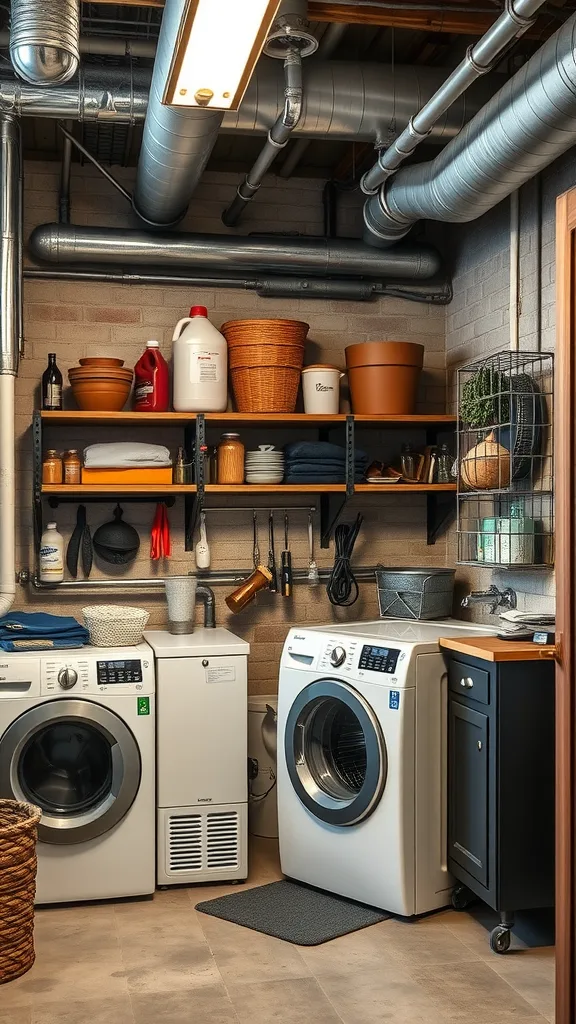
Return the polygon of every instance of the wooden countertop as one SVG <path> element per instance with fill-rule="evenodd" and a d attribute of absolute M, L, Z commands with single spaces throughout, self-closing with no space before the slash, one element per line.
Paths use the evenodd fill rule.
<path fill-rule="evenodd" d="M 554 645 L 541 645 L 528 641 L 510 641 L 502 640 L 495 636 L 477 635 L 475 636 L 442 638 L 438 641 L 442 648 L 491 662 L 530 661 L 553 658 L 555 649 Z"/>

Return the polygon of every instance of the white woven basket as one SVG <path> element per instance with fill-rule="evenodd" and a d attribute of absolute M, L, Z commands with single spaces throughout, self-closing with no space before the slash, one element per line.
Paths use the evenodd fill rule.
<path fill-rule="evenodd" d="M 103 647 L 129 646 L 138 644 L 142 639 L 144 630 L 149 618 L 149 612 L 137 607 L 113 605 L 101 605 L 99 606 L 88 606 L 82 609 L 86 626 L 89 632 L 91 645 Z"/>

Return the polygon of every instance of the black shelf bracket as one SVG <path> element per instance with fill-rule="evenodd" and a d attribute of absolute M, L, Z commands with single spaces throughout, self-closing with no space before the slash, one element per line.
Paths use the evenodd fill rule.
<path fill-rule="evenodd" d="M 184 443 L 187 454 L 194 450 L 194 465 L 196 488 L 196 492 L 185 495 L 184 503 L 185 507 L 185 551 L 192 551 L 194 547 L 194 535 L 198 522 L 200 513 L 204 505 L 205 489 L 205 475 L 204 471 L 205 461 L 205 415 L 200 413 L 195 416 L 195 422 L 186 426 L 184 433 Z"/>
<path fill-rule="evenodd" d="M 349 500 L 354 496 L 355 488 L 355 452 L 354 429 L 354 419 L 352 415 L 347 415 L 346 420 L 345 453 L 345 476 L 346 490 L 344 498 L 339 494 L 321 494 L 320 499 L 320 520 L 321 548 L 328 548 L 335 528 L 339 521 Z"/>
<path fill-rule="evenodd" d="M 456 518 L 456 497 L 455 493 L 444 494 L 436 492 L 431 492 L 426 495 L 426 510 L 427 544 L 434 545 L 439 536 L 443 533 Z"/>
<path fill-rule="evenodd" d="M 42 421 L 40 412 L 36 409 L 33 414 L 32 428 L 33 450 L 33 520 L 34 542 L 34 551 L 38 552 L 40 548 L 40 543 L 43 530 L 42 485 L 42 451 L 43 447 L 42 430 Z"/>

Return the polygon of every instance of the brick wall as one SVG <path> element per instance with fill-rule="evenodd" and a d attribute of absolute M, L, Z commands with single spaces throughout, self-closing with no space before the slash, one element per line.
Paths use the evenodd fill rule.
<path fill-rule="evenodd" d="M 66 372 L 83 355 L 116 355 L 132 366 L 150 338 L 158 338 L 168 355 L 174 326 L 193 302 L 205 304 L 216 326 L 233 317 L 283 316 L 307 320 L 311 326 L 307 361 L 344 362 L 344 347 L 351 342 L 378 339 L 416 340 L 427 347 L 419 409 L 443 412 L 445 400 L 444 309 L 391 298 L 369 303 L 264 299 L 240 290 L 115 285 L 55 281 L 25 282 L 25 353 L 17 383 L 18 487 L 18 569 L 33 565 L 31 518 L 31 414 L 38 397 L 38 385 L 50 351 L 55 351 L 66 382 Z M 377 617 L 375 585 L 368 583 L 361 586 L 361 599 L 351 610 L 332 610 L 324 591 L 299 584 L 291 601 L 265 593 L 248 611 L 232 618 L 222 600 L 230 588 L 216 587 L 218 621 L 251 641 L 250 684 L 251 692 L 275 691 L 279 651 L 290 623 Z M 347 518 L 362 510 L 366 519 L 355 553 L 356 564 L 446 564 L 446 542 L 427 548 L 425 532 L 425 499 L 421 495 L 374 496 L 352 501 Z M 241 234 L 256 230 L 322 232 L 321 181 L 297 179 L 286 181 L 269 177 L 243 219 Z M 126 202 L 92 167 L 72 167 L 72 223 L 136 227 Z M 231 511 L 208 518 L 213 569 L 251 567 L 252 524 L 250 514 L 237 512 L 250 501 L 227 498 L 218 500 Z M 125 519 L 139 528 L 142 549 L 127 574 L 134 577 L 184 573 L 194 568 L 193 555 L 184 552 L 182 501 L 170 511 L 174 554 L 169 567 L 151 564 L 148 557 L 149 531 L 155 506 L 124 504 Z M 27 163 L 25 170 L 25 238 L 36 224 L 57 220 L 58 166 L 53 163 Z M 205 174 L 184 227 L 191 230 L 225 232 L 219 218 L 239 179 L 232 174 Z M 58 430 L 45 438 L 61 448 L 81 447 L 90 442 L 120 438 L 113 430 L 86 430 L 85 436 Z M 361 197 L 350 194 L 343 196 L 339 219 L 341 235 L 361 235 Z M 360 441 L 373 456 L 391 457 L 408 436 L 364 432 Z M 291 543 L 295 568 L 307 565 L 306 517 L 298 513 L 291 517 Z M 82 605 L 108 599 L 91 593 L 65 597 L 63 592 L 49 602 L 50 611 L 79 614 Z M 165 623 L 165 603 L 158 593 L 139 596 L 126 592 L 126 601 L 148 606 L 151 626 L 160 627 Z M 76 506 L 63 505 L 52 512 L 45 504 L 44 519 L 54 517 L 67 540 L 73 527 Z M 88 505 L 88 518 L 92 530 L 112 516 L 113 502 Z M 29 609 L 49 606 L 45 596 L 20 588 L 16 607 Z M 285 443 L 289 436 L 251 430 L 243 437 L 249 447 L 266 442 Z M 173 430 L 152 437 L 144 428 L 138 438 L 166 443 L 173 449 L 181 440 Z M 321 566 L 331 565 L 334 550 L 321 551 L 316 528 L 316 556 Z M 260 517 L 260 548 L 267 550 L 267 510 Z M 118 177 L 131 188 L 133 172 L 117 171 Z M 95 566 L 93 578 L 102 577 L 102 568 Z M 297 495 L 290 504 L 307 504 Z"/>
<path fill-rule="evenodd" d="M 505 201 L 478 221 L 453 229 L 452 248 L 454 263 L 454 300 L 447 309 L 446 338 L 447 375 L 450 399 L 454 399 L 455 370 L 458 365 L 509 347 L 509 202 Z M 553 351 L 555 344 L 555 206 L 557 197 L 576 183 L 576 170 L 572 150 L 541 174 L 541 235 L 537 229 L 539 214 L 538 186 L 536 181 L 529 182 L 520 192 L 520 308 L 519 329 L 520 349 L 527 351 Z M 546 570 L 511 573 L 461 567 L 457 575 L 460 596 L 472 589 L 485 589 L 492 581 L 501 586 L 511 586 L 518 592 L 519 606 L 538 611 L 547 611 L 554 607 L 554 573 Z M 484 609 L 475 608 L 470 615 L 478 621 L 491 621 Z M 449 560 L 456 558 L 455 530 L 449 537 Z M 540 317 L 538 313 L 538 292 L 540 292 Z"/>

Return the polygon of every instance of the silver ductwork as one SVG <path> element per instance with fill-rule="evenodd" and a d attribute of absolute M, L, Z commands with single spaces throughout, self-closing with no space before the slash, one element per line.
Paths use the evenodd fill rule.
<path fill-rule="evenodd" d="M 403 169 L 364 204 L 365 240 L 376 246 L 388 246 L 405 236 L 416 221 L 423 218 L 445 222 L 468 222 L 479 217 L 530 179 L 576 143 L 576 15 L 572 15 L 564 24 L 466 126 L 463 130 L 433 161 Z"/>
<path fill-rule="evenodd" d="M 31 84 L 43 86 L 67 82 L 78 71 L 79 59 L 79 33 L 80 29 L 79 0 L 11 0 L 10 14 L 11 18 L 9 50 L 12 63 L 18 75 Z"/>
<path fill-rule="evenodd" d="M 303 67 L 304 93 L 301 116 L 292 134 L 294 138 L 366 141 L 378 146 L 390 141 L 392 130 L 406 126 L 411 115 L 442 85 L 445 75 L 441 69 L 377 64 L 312 60 Z M 17 115 L 67 120 L 139 123 L 146 117 L 151 76 L 149 71 L 132 67 L 129 63 L 117 68 L 84 66 L 77 77 L 68 84 L 47 89 L 28 85 L 8 74 L 0 74 L 0 111 Z M 284 74 L 281 62 L 264 58 L 258 65 L 238 111 L 227 112 L 222 119 L 221 134 L 267 134 L 284 110 Z M 430 143 L 443 144 L 452 139 L 494 93 L 487 82 L 480 82 L 455 103 L 435 126 L 429 138 Z"/>
<path fill-rule="evenodd" d="M 400 246 L 389 252 L 382 252 L 357 240 L 283 236 L 276 239 L 269 236 L 243 236 L 175 233 L 153 234 L 144 231 L 51 224 L 36 227 L 30 236 L 29 247 L 32 256 L 43 261 L 60 264 L 104 264 L 174 268 L 187 272 L 200 269 L 203 274 L 225 272 L 232 274 L 265 271 L 268 275 L 277 274 L 320 276 L 343 276 L 406 280 L 427 280 L 441 271 L 440 257 L 436 250 L 427 246 Z"/>
<path fill-rule="evenodd" d="M 0 115 L 0 382 L 0 615 L 4 615 L 12 605 L 15 595 L 15 382 L 21 345 L 22 315 L 22 170 L 20 125 L 14 118 Z"/>
<path fill-rule="evenodd" d="M 133 205 L 138 216 L 152 227 L 166 227 L 178 223 L 186 213 L 189 202 L 203 172 L 217 138 L 222 118 L 222 112 L 195 108 L 178 108 L 164 105 L 163 100 L 186 4 L 185 0 L 166 0 L 161 26 L 139 159 Z"/>

